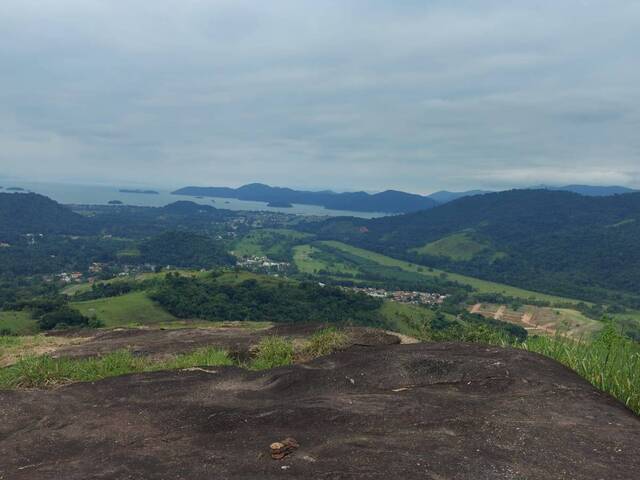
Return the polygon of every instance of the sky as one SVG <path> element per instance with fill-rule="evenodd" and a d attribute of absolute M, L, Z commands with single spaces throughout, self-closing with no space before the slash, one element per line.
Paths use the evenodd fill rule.
<path fill-rule="evenodd" d="M 36 180 L 177 187 L 187 185 L 236 186 L 254 181 L 299 188 L 376 191 L 391 188 L 426 194 L 439 189 L 502 188 L 547 184 L 616 184 L 640 188 L 640 1 L 591 1 L 309 0 L 2 0 L 0 7 L 0 176 Z"/>

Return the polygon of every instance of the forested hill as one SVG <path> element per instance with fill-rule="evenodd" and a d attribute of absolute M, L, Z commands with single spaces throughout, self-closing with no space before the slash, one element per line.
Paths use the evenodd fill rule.
<path fill-rule="evenodd" d="M 359 219 L 331 219 L 319 225 L 317 231 L 322 237 L 337 239 L 398 257 L 533 289 L 594 299 L 605 289 L 614 289 L 637 294 L 640 286 L 640 193 L 601 197 L 589 197 L 567 192 L 544 190 L 513 190 L 463 198 L 427 211 L 367 221 Z"/>
<path fill-rule="evenodd" d="M 31 193 L 0 193 L 0 241 L 8 241 L 20 234 L 32 233 L 36 234 L 83 233 L 89 226 L 85 218 L 66 207 L 44 196 Z"/>
<path fill-rule="evenodd" d="M 373 212 L 404 213 L 428 209 L 438 205 L 436 201 L 428 197 L 399 191 L 389 190 L 380 193 L 372 194 L 360 192 L 337 193 L 329 191 L 314 192 L 293 190 L 288 188 L 276 187 L 256 183 L 243 186 L 236 189 L 224 187 L 186 187 L 171 193 L 182 195 L 233 198 L 243 200 L 267 202 L 272 203 L 277 202 L 295 204 L 306 204 L 323 206 L 328 209 Z"/>

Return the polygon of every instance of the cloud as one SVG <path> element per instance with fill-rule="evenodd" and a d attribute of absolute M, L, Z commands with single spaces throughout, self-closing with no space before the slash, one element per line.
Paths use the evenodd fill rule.
<path fill-rule="evenodd" d="M 125 3 L 100 0 L 4 0 L 0 24 L 0 142 L 0 167 L 4 175 L 85 181 L 142 182 L 172 187 L 187 184 L 236 185 L 250 181 L 305 187 L 370 190 L 396 188 L 425 192 L 443 188 L 498 187 L 561 182 L 612 183 L 640 186 L 640 72 L 635 45 L 640 42 L 640 3 L 632 1 L 507 2 L 503 1 L 359 1 L 133 0 Z"/>

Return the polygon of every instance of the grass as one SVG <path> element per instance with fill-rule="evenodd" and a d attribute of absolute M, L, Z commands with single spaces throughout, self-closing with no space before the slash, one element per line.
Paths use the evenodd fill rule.
<path fill-rule="evenodd" d="M 426 267 L 408 262 L 396 259 L 374 252 L 335 241 L 324 241 L 319 243 L 324 244 L 381 265 L 389 267 L 396 267 L 408 272 L 417 273 L 423 276 L 430 277 L 436 277 L 445 276 L 449 280 L 470 286 L 480 293 L 499 293 L 504 295 L 518 298 L 525 301 L 529 299 L 533 299 L 537 301 L 547 301 L 553 303 L 567 303 L 578 304 L 578 300 L 562 297 L 540 293 L 494 282 L 487 281 L 459 274 L 451 273 L 436 269 L 430 269 Z"/>
<path fill-rule="evenodd" d="M 423 331 L 426 324 L 427 326 L 436 315 L 433 311 L 423 307 L 390 301 L 385 301 L 381 308 L 380 312 L 385 321 L 385 324 L 388 329 L 410 336 L 419 336 Z"/>
<path fill-rule="evenodd" d="M 319 331 L 312 335 L 303 350 L 303 355 L 310 359 L 328 355 L 347 346 L 349 341 L 347 334 L 335 328 L 330 327 Z"/>
<path fill-rule="evenodd" d="M 127 374 L 196 367 L 230 365 L 234 364 L 226 352 L 212 348 L 204 348 L 182 355 L 178 355 L 170 359 L 160 361 L 147 357 L 135 356 L 129 351 L 117 351 L 100 357 L 84 359 L 75 359 L 63 358 L 55 359 L 47 355 L 35 357 L 28 357 L 9 367 L 0 369 L 0 389 L 23 388 L 45 388 L 75 382 L 89 382 Z"/>
<path fill-rule="evenodd" d="M 24 335 L 34 333 L 38 331 L 37 322 L 31 316 L 30 312 L 24 311 L 0 311 L 0 332 L 5 332 L 11 335 Z"/>
<path fill-rule="evenodd" d="M 291 248 L 295 243 L 299 243 L 312 237 L 312 235 L 287 229 L 263 229 L 259 230 L 254 230 L 241 239 L 234 245 L 233 254 L 239 257 L 264 256 L 276 259 L 283 259 L 288 257 Z"/>
<path fill-rule="evenodd" d="M 447 236 L 436 241 L 425 245 L 423 247 L 412 249 L 415 253 L 421 254 L 445 257 L 457 261 L 468 261 L 473 259 L 474 257 L 488 248 L 488 246 L 473 239 L 471 235 L 463 232 Z"/>
<path fill-rule="evenodd" d="M 355 275 L 359 273 L 357 267 L 351 266 L 345 262 L 322 250 L 312 245 L 302 245 L 294 247 L 294 262 L 300 272 L 310 274 L 316 274 L 323 270 L 333 275 Z"/>
<path fill-rule="evenodd" d="M 176 321 L 177 320 L 174 316 L 168 313 L 149 298 L 144 291 L 139 291 L 115 297 L 111 297 L 88 301 L 79 302 L 75 302 L 70 305 L 75 308 L 85 315 L 95 314 L 97 318 L 103 322 L 106 327 L 133 325 L 145 325 Z"/>
<path fill-rule="evenodd" d="M 585 342 L 573 341 L 565 337 L 548 338 L 544 337 L 535 337 L 522 344 L 521 348 L 544 355 L 557 361 L 572 369 L 599 389 L 615 397 L 636 413 L 640 415 L 640 345 L 624 338 L 615 331 L 613 326 L 608 325 L 594 342 Z"/>
<path fill-rule="evenodd" d="M 295 357 L 295 352 L 293 342 L 285 338 L 276 336 L 270 336 L 262 339 L 259 343 L 254 357 L 247 366 L 250 370 L 264 370 L 293 364 Z"/>

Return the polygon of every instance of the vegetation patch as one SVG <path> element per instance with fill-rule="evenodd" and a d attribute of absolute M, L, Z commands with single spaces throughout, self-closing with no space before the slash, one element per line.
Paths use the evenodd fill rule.
<path fill-rule="evenodd" d="M 334 275 L 343 277 L 346 276 L 352 277 L 359 274 L 360 270 L 356 265 L 337 257 L 330 252 L 313 245 L 301 245 L 294 248 L 294 262 L 299 271 L 303 273 L 315 275 Z"/>
<path fill-rule="evenodd" d="M 115 297 L 103 298 L 95 300 L 71 303 L 70 305 L 89 318 L 95 317 L 107 327 L 131 325 L 144 325 L 175 321 L 176 317 L 165 311 L 152 300 L 148 297 L 146 292 L 142 291 L 135 292 Z"/>
<path fill-rule="evenodd" d="M 45 388 L 69 383 L 94 381 L 127 374 L 196 367 L 217 366 L 234 364 L 225 351 L 211 348 L 206 348 L 182 355 L 178 355 L 170 359 L 160 361 L 149 357 L 135 356 L 130 351 L 118 351 L 100 357 L 84 359 L 53 358 L 48 355 L 24 358 L 12 366 L 0 369 L 0 389 L 23 388 Z"/>
<path fill-rule="evenodd" d="M 319 331 L 312 335 L 308 342 L 305 346 L 302 353 L 305 358 L 311 359 L 327 355 L 344 348 L 349 344 L 349 338 L 347 334 L 333 327 L 330 327 Z"/>
<path fill-rule="evenodd" d="M 609 323 L 593 342 L 584 342 L 574 341 L 566 337 L 559 336 L 554 338 L 542 337 L 535 337 L 522 344 L 521 348 L 536 352 L 551 358 L 567 366 L 601 390 L 615 397 L 636 413 L 640 415 L 640 345 L 619 334 L 613 326 Z"/>
<path fill-rule="evenodd" d="M 555 303 L 563 303 L 575 304 L 580 302 L 578 300 L 536 292 L 494 282 L 484 280 L 459 274 L 451 273 L 436 269 L 426 267 L 405 261 L 399 260 L 371 251 L 349 245 L 336 241 L 319 242 L 328 245 L 332 247 L 379 264 L 385 266 L 396 267 L 407 272 L 413 272 L 425 277 L 435 277 L 447 279 L 470 287 L 481 293 L 496 293 L 518 298 L 525 301 L 530 299 Z"/>
<path fill-rule="evenodd" d="M 328 286 L 323 287 L 315 283 L 298 283 L 286 281 L 277 281 L 271 277 L 266 277 L 269 281 L 262 282 L 257 278 L 251 278 L 236 284 L 218 281 L 217 276 L 204 279 L 188 278 L 172 275 L 168 275 L 162 285 L 151 294 L 152 298 L 173 315 L 180 318 L 196 318 L 221 321 L 247 320 L 295 323 L 300 322 L 328 322 L 335 323 L 346 322 L 371 325 L 380 322 L 378 310 L 382 303 L 380 300 Z"/>
<path fill-rule="evenodd" d="M 262 339 L 257 346 L 255 355 L 248 364 L 248 368 L 254 370 L 263 370 L 290 365 L 294 362 L 295 356 L 295 351 L 293 342 L 285 338 L 276 336 L 270 336 Z"/>
<path fill-rule="evenodd" d="M 30 313 L 25 311 L 0 311 L 0 337 L 3 335 L 24 335 L 37 332 L 38 328 L 36 321 L 32 317 Z"/>
<path fill-rule="evenodd" d="M 473 238 L 472 234 L 467 232 L 450 235 L 436 241 L 427 244 L 422 247 L 409 250 L 422 255 L 436 256 L 445 257 L 455 261 L 468 261 L 472 259 L 489 248 L 486 243 L 482 243 Z"/>
<path fill-rule="evenodd" d="M 294 246 L 308 240 L 313 235 L 286 229 L 262 229 L 252 231 L 236 243 L 233 248 L 233 253 L 238 257 L 267 257 L 276 261 L 292 261 L 292 250 Z"/>

